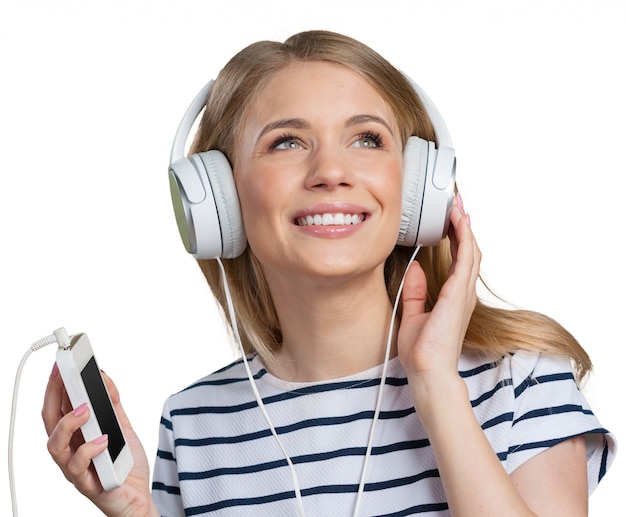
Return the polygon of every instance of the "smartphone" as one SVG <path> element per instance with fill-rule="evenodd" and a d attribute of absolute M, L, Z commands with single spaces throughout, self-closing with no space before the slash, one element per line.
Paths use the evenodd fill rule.
<path fill-rule="evenodd" d="M 93 459 L 93 464 L 103 488 L 108 491 L 118 487 L 124 482 L 133 465 L 132 454 L 123 433 L 88 338 L 84 332 L 71 336 L 69 344 L 57 351 L 56 360 L 63 382 L 73 408 L 77 407 L 86 402 L 90 412 L 89 420 L 80 428 L 85 441 L 91 441 L 104 434 L 108 434 L 108 448 Z"/>

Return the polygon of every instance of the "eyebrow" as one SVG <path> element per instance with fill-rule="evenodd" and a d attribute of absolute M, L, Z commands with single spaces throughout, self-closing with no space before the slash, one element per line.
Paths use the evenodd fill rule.
<path fill-rule="evenodd" d="M 390 133 L 394 133 L 391 127 L 384 119 L 380 117 L 375 115 L 365 114 L 360 114 L 349 118 L 346 125 L 350 126 L 355 125 L 372 122 L 377 123 L 382 125 L 388 129 Z"/>
<path fill-rule="evenodd" d="M 275 121 L 270 123 L 263 127 L 259 134 L 257 138 L 257 142 L 267 133 L 276 129 L 282 128 L 303 129 L 307 129 L 311 127 L 306 121 L 302 119 L 293 118 L 291 119 L 284 119 Z"/>

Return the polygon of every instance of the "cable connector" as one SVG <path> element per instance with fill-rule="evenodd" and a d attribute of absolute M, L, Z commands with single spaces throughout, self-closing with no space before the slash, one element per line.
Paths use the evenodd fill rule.
<path fill-rule="evenodd" d="M 52 334 L 40 339 L 32 344 L 31 344 L 30 348 L 32 351 L 36 351 L 44 347 L 57 342 L 57 337 L 53 334 Z"/>
<path fill-rule="evenodd" d="M 61 327 L 63 328 L 56 329 L 53 334 L 57 343 L 58 343 L 59 349 L 66 349 L 70 347 L 71 343 L 70 338 L 65 328 Z"/>

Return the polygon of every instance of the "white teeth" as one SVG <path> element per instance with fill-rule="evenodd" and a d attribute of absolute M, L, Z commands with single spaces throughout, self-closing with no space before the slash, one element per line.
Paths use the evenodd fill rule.
<path fill-rule="evenodd" d="M 304 216 L 297 219 L 297 224 L 301 226 L 322 225 L 327 226 L 338 225 L 336 226 L 347 225 L 355 225 L 360 223 L 364 220 L 362 214 L 325 213 L 323 214 L 317 214 Z"/>

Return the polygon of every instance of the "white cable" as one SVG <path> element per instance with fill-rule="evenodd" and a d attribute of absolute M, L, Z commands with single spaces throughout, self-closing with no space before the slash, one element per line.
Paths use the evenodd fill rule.
<path fill-rule="evenodd" d="M 39 340 L 31 345 L 23 357 L 18 367 L 15 380 L 12 401 L 9 431 L 8 446 L 8 461 L 9 479 L 12 509 L 12 513 L 13 517 L 18 517 L 17 502 L 15 484 L 13 456 L 14 433 L 17 405 L 19 386 L 21 376 L 25 363 L 32 352 L 49 345 L 57 342 L 57 337 L 54 333 Z M 66 332 L 63 328 L 54 332 Z"/>
<path fill-rule="evenodd" d="M 300 488 L 295 468 L 272 423 L 261 397 L 250 369 L 240 336 L 237 323 L 233 304 L 226 275 L 223 265 L 219 257 L 217 259 L 221 271 L 227 303 L 230 321 L 240 350 L 245 368 L 258 405 L 272 434 L 276 440 L 287 461 L 293 479 L 296 498 L 300 516 L 305 517 L 305 515 Z"/>
<path fill-rule="evenodd" d="M 353 517 L 357 517 L 364 491 L 367 471 L 373 445 L 375 431 L 381 408 L 384 388 L 386 381 L 394 325 L 400 298 L 403 288 L 406 275 L 411 264 L 414 260 L 422 245 L 417 245 L 404 271 L 396 296 L 389 328 L 384 361 L 375 410 L 370 431 L 362 472 L 356 499 Z"/>
<path fill-rule="evenodd" d="M 239 332 L 229 286 L 223 264 L 219 258 L 217 258 L 223 280 L 230 322 L 241 353 L 246 372 L 259 407 L 271 432 L 284 455 L 289 467 L 293 479 L 297 505 L 301 517 L 306 517 L 303 504 L 301 492 L 295 468 L 273 425 L 264 405 L 248 363 Z M 353 517 L 357 517 L 364 490 L 367 470 L 372 449 L 376 425 L 379 417 L 390 354 L 393 331 L 397 310 L 406 275 L 421 246 L 417 245 L 405 270 L 396 296 L 389 328 L 383 366 L 376 405 L 371 427 L 353 514 Z"/>

